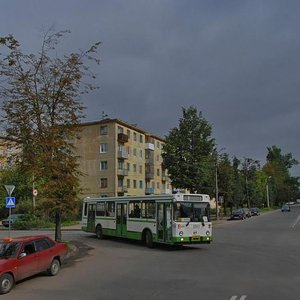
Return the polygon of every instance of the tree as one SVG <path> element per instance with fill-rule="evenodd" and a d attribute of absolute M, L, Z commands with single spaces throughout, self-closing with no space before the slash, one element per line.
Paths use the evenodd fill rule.
<path fill-rule="evenodd" d="M 172 128 L 166 138 L 166 142 L 163 148 L 163 158 L 164 164 L 167 169 L 171 179 L 173 187 L 190 190 L 192 193 L 206 190 L 208 192 L 212 190 L 212 186 L 214 170 L 214 166 L 213 153 L 215 145 L 215 140 L 211 137 L 212 131 L 212 127 L 203 117 L 201 112 L 198 113 L 198 109 L 192 106 L 191 107 L 182 109 L 183 116 L 180 118 L 178 128 Z"/>
<path fill-rule="evenodd" d="M 274 196 L 274 200 L 276 205 L 280 205 L 282 203 L 296 200 L 299 194 L 299 189 L 300 185 L 299 182 L 299 178 L 290 176 L 289 169 L 293 166 L 298 164 L 298 161 L 294 159 L 291 153 L 282 154 L 280 147 L 274 146 L 267 147 L 268 152 L 267 155 L 267 161 L 262 170 L 271 178 L 270 183 L 270 187 Z"/>
<path fill-rule="evenodd" d="M 258 160 L 256 160 L 249 158 L 244 158 L 244 160 L 242 164 L 242 168 L 241 172 L 242 172 L 244 178 L 243 183 L 244 181 L 244 193 L 247 206 L 249 209 L 251 207 L 255 198 L 255 194 L 256 172 L 260 169 L 260 165 Z"/>
<path fill-rule="evenodd" d="M 234 178 L 233 197 L 233 203 L 236 207 L 243 206 L 243 204 L 245 197 L 243 191 L 242 176 L 240 170 L 240 165 L 241 163 L 239 159 L 235 157 L 233 159 L 233 170 Z"/>
<path fill-rule="evenodd" d="M 100 43 L 96 43 L 86 51 L 80 51 L 66 54 L 61 58 L 57 57 L 56 48 L 61 39 L 68 31 L 54 32 L 50 30 L 44 34 L 40 51 L 36 54 L 27 54 L 23 52 L 18 41 L 11 35 L 0 38 L 0 45 L 6 46 L 8 53 L 0 58 L 0 75 L 3 80 L 0 89 L 0 95 L 3 100 L 2 107 L 4 115 L 1 121 L 7 137 L 16 140 L 22 150 L 19 162 L 22 171 L 35 180 L 40 192 L 55 215 L 56 223 L 56 232 L 55 236 L 56 240 L 61 240 L 61 217 L 62 211 L 73 208 L 75 197 L 79 189 L 79 175 L 77 159 L 74 155 L 72 140 L 76 137 L 78 126 L 84 115 L 84 107 L 80 100 L 80 96 L 94 89 L 94 86 L 83 81 L 84 77 L 96 78 L 89 68 L 90 61 L 99 64 L 96 54 Z"/>
<path fill-rule="evenodd" d="M 234 170 L 230 160 L 228 156 L 228 154 L 222 154 L 218 163 L 218 181 L 219 195 L 222 195 L 224 198 L 224 211 L 226 216 L 226 210 L 227 204 L 229 204 L 231 208 L 233 203 L 234 180 Z"/>

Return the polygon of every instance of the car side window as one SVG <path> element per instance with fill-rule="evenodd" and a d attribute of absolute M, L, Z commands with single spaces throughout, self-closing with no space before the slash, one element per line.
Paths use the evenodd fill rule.
<path fill-rule="evenodd" d="M 50 246 L 47 240 L 45 239 L 42 239 L 35 241 L 36 250 L 38 251 L 42 251 L 47 249 L 51 247 Z"/>
<path fill-rule="evenodd" d="M 22 252 L 26 253 L 26 255 L 29 255 L 36 252 L 35 249 L 34 243 L 32 242 L 28 243 L 25 244 Z"/>

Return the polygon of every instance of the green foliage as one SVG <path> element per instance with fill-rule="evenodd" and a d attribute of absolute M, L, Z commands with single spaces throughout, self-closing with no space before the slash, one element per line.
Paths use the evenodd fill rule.
<path fill-rule="evenodd" d="M 52 222 L 46 221 L 43 219 L 39 218 L 36 216 L 32 214 L 26 214 L 23 219 L 18 220 L 13 224 L 13 228 L 19 230 L 28 230 L 34 228 L 52 228 L 54 227 L 54 223 Z"/>
<path fill-rule="evenodd" d="M 283 154 L 281 153 L 281 149 L 276 146 L 272 146 L 267 148 L 268 151 L 267 156 L 267 163 L 264 165 L 263 170 L 270 180 L 269 179 L 270 199 L 271 203 L 277 205 L 286 202 L 294 201 L 298 198 L 299 194 L 299 186 L 300 188 L 299 178 L 291 176 L 289 170 L 294 165 L 298 164 L 298 161 L 293 158 L 291 153 Z"/>
<path fill-rule="evenodd" d="M 225 212 L 226 214 L 226 208 L 228 204 L 231 208 L 233 206 L 234 202 L 233 198 L 234 192 L 234 187 L 235 183 L 234 176 L 234 171 L 233 166 L 229 158 L 228 154 L 222 154 L 218 162 L 218 183 L 219 195 L 222 195 L 224 199 L 224 204 Z"/>
<path fill-rule="evenodd" d="M 212 190 L 211 181 L 213 177 L 214 163 L 213 156 L 212 156 L 215 145 L 214 139 L 211 137 L 212 131 L 211 125 L 203 118 L 201 112 L 198 113 L 197 109 L 194 107 L 190 107 L 186 109 L 182 108 L 183 116 L 179 121 L 179 126 L 171 130 L 166 138 L 166 142 L 163 149 L 163 158 L 165 167 L 167 168 L 174 187 L 182 189 L 187 189 L 194 193 L 196 191 L 201 192 L 208 192 Z"/>
<path fill-rule="evenodd" d="M 76 136 L 83 116 L 84 107 L 80 100 L 80 95 L 87 93 L 96 87 L 81 79 L 85 77 L 96 78 L 89 68 L 91 61 L 100 64 L 96 54 L 99 43 L 95 43 L 86 51 L 75 52 L 58 57 L 56 47 L 62 38 L 69 31 L 62 31 L 54 33 L 50 30 L 44 34 L 40 51 L 35 54 L 26 54 L 21 48 L 19 43 L 11 36 L 0 38 L 0 43 L 8 48 L 9 52 L 4 58 L 0 53 L 0 75 L 3 79 L 3 84 L 0 88 L 0 95 L 3 100 L 3 117 L 2 122 L 6 130 L 6 137 L 15 141 L 21 148 L 19 160 L 19 166 L 24 174 L 35 180 L 35 186 L 39 189 L 39 194 L 50 213 L 56 215 L 56 235 L 61 236 L 60 229 L 60 223 L 62 212 L 73 211 L 76 206 L 75 202 L 79 187 L 79 179 L 80 173 L 72 142 Z"/>

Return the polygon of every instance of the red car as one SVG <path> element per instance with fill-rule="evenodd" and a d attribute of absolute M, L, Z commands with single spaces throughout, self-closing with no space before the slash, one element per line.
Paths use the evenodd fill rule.
<path fill-rule="evenodd" d="M 58 274 L 62 262 L 65 258 L 68 250 L 66 244 L 57 242 L 46 236 L 39 235 L 41 236 L 27 236 L 12 238 L 7 238 L 0 240 L 0 294 L 8 293 L 13 287 L 15 282 L 47 270 L 49 275 L 54 276 Z"/>

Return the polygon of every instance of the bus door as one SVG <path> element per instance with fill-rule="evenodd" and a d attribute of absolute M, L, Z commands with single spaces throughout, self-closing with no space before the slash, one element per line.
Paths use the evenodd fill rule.
<path fill-rule="evenodd" d="M 116 222 L 117 230 L 117 236 L 126 236 L 127 234 L 127 203 L 117 203 L 117 224 Z"/>
<path fill-rule="evenodd" d="M 157 203 L 157 240 L 162 242 L 166 242 L 171 241 L 172 237 L 172 221 L 171 212 L 172 204 L 170 203 Z"/>
<path fill-rule="evenodd" d="M 96 204 L 90 204 L 92 203 L 88 204 L 88 208 L 87 225 L 87 231 L 92 232 L 96 231 L 95 230 L 95 216 L 96 208 Z"/>

